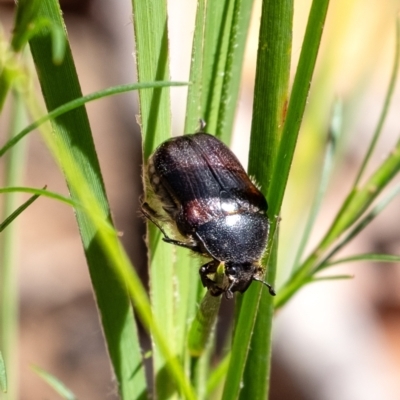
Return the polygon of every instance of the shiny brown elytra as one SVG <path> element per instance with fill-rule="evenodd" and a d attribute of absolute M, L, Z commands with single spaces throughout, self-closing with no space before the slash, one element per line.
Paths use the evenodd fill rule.
<path fill-rule="evenodd" d="M 259 263 L 264 252 L 268 238 L 269 224 L 267 216 L 267 202 L 264 196 L 252 182 L 236 157 L 227 146 L 213 136 L 202 132 L 169 139 L 161 144 L 150 158 L 147 167 L 147 174 L 151 193 L 148 197 L 150 204 L 145 201 L 142 205 L 142 210 L 145 216 L 157 226 L 163 234 L 165 242 L 181 246 L 207 257 L 212 257 L 211 261 L 202 266 L 199 271 L 202 283 L 215 297 L 224 292 L 227 298 L 232 298 L 235 291 L 245 292 L 253 280 L 262 281 L 263 270 Z M 222 262 L 225 268 L 226 282 L 221 286 L 211 279 Z M 165 222 L 177 230 L 181 238 L 175 239 L 169 237 L 162 226 Z M 271 294 L 275 294 L 272 287 L 264 282 L 268 287 Z"/>

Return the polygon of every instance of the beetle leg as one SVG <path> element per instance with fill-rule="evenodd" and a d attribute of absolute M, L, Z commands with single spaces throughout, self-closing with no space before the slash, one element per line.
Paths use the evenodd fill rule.
<path fill-rule="evenodd" d="M 164 230 L 158 222 L 157 219 L 161 218 L 160 217 L 155 210 L 150 207 L 148 203 L 144 202 L 141 206 L 141 211 L 146 218 L 150 221 L 161 231 L 165 238 L 169 238 L 168 237 Z"/>
<path fill-rule="evenodd" d="M 201 251 L 198 245 L 194 243 L 191 243 L 183 242 L 173 239 L 170 238 L 164 234 L 163 242 L 169 243 L 182 247 L 187 248 L 193 251 L 197 252 L 201 252 Z"/>
<path fill-rule="evenodd" d="M 235 286 L 238 280 L 235 278 L 233 278 L 231 283 L 228 287 L 225 292 L 225 297 L 228 299 L 232 299 L 233 297 L 233 293 L 231 289 Z"/>
<path fill-rule="evenodd" d="M 225 290 L 218 286 L 216 282 L 209 278 L 208 275 L 216 272 L 220 263 L 220 262 L 216 260 L 213 260 L 200 267 L 199 272 L 203 286 L 207 288 L 212 296 L 218 296 L 224 292 L 224 291 Z"/>
<path fill-rule="evenodd" d="M 201 252 L 197 244 L 184 242 L 173 239 L 168 236 L 165 231 L 156 219 L 160 218 L 156 211 L 151 208 L 148 203 L 144 202 L 142 206 L 141 210 L 144 216 L 156 226 L 162 233 L 164 237 L 162 238 L 164 242 L 173 244 L 182 247 L 184 247 L 196 252 Z"/>

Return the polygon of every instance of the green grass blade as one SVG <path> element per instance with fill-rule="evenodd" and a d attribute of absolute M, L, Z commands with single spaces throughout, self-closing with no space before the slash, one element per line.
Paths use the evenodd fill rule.
<path fill-rule="evenodd" d="M 223 77 L 225 70 L 228 47 L 233 13 L 234 1 L 226 0 L 210 0 L 206 2 L 206 13 L 204 29 L 204 36 L 202 86 L 202 97 L 201 104 L 202 118 L 207 122 L 207 131 L 213 133 L 217 131 L 218 118 L 221 101 L 221 93 L 223 82 Z"/>
<path fill-rule="evenodd" d="M 303 83 L 311 81 L 329 1 L 313 1 L 304 40 L 285 120 L 287 82 L 284 77 L 286 72 L 284 69 L 281 76 L 277 70 L 275 78 L 279 83 L 275 88 L 271 98 L 271 112 L 275 112 L 270 116 L 275 121 L 272 132 L 266 131 L 263 127 L 262 116 L 257 117 L 256 108 L 254 104 L 254 118 L 258 119 L 253 123 L 249 163 L 249 173 L 255 176 L 257 181 L 261 183 L 262 189 L 268 193 L 267 197 L 270 204 L 269 215 L 278 215 L 281 205 L 293 154 L 308 93 L 309 86 Z M 254 286 L 244 296 L 238 323 L 236 327 L 232 353 L 231 366 L 228 372 L 227 382 L 224 393 L 224 399 L 238 398 L 241 384 L 247 385 L 240 378 L 240 368 L 247 355 L 238 350 L 242 336 L 245 344 L 250 339 L 253 321 L 253 312 L 259 304 L 259 294 L 262 288 Z M 293 2 L 285 6 L 271 3 L 267 9 L 271 12 L 282 12 L 281 17 L 287 17 L 283 20 L 284 30 L 279 26 L 281 19 L 275 26 L 275 35 L 280 32 L 278 36 L 282 41 L 276 50 L 276 55 L 290 62 L 286 52 L 290 50 L 290 41 L 287 35 L 291 28 L 293 8 Z M 266 362 L 259 366 L 267 374 L 269 369 L 270 349 L 270 336 L 273 310 L 272 299 L 267 296 L 266 301 L 262 303 L 263 310 L 257 315 L 268 315 L 267 330 L 266 337 L 258 339 L 253 338 L 259 349 L 264 348 L 266 356 Z M 270 150 L 269 156 L 274 159 L 273 170 L 266 170 L 265 165 L 266 142 Z M 276 219 L 271 219 L 272 226 L 268 249 L 271 249 L 276 227 Z M 261 105 L 264 94 L 256 84 L 255 93 L 255 100 Z M 276 271 L 272 262 L 268 271 L 268 280 L 273 283 Z M 245 334 L 240 326 L 242 315 L 244 324 L 248 327 Z M 280 140 L 272 135 L 278 135 L 283 122 L 283 128 Z M 259 389 L 268 392 L 268 382 Z M 244 359 L 235 361 L 235 352 Z M 260 35 L 260 44 L 265 46 L 265 42 L 261 41 L 262 35 Z M 244 318 L 244 314 L 251 315 L 248 320 Z M 262 7 L 267 7 L 269 2 L 265 2 Z M 274 27 L 274 21 L 270 21 L 270 26 Z M 255 386 L 254 393 L 260 393 Z M 262 136 L 271 135 L 267 140 Z M 282 64 L 282 69 L 290 66 Z M 235 387 L 229 384 L 233 380 Z M 261 68 L 258 63 L 257 72 Z M 275 42 L 267 44 L 273 46 Z M 261 30 L 263 29 L 263 20 Z"/>
<path fill-rule="evenodd" d="M 321 259 L 327 248 L 322 248 L 320 244 L 317 248 L 308 258 L 299 270 L 294 274 L 289 282 L 282 287 L 276 297 L 275 302 L 276 309 L 283 306 L 303 284 L 307 283 L 311 276 L 316 273 L 327 267 L 327 264 L 333 256 L 356 236 L 389 204 L 392 199 L 400 193 L 400 186 L 397 186 L 376 206 L 359 221 L 355 225 L 346 235 L 345 237 L 338 242 L 328 254 Z"/>
<path fill-rule="evenodd" d="M 37 20 L 37 16 L 40 4 L 40 0 L 22 0 L 18 2 L 18 6 L 16 10 L 13 34 L 11 42 L 12 47 L 16 51 L 20 51 L 27 43 L 29 37 Z"/>
<path fill-rule="evenodd" d="M 292 35 L 293 1 L 285 2 L 263 1 L 261 23 L 259 38 L 256 73 L 252 123 L 249 158 L 249 174 L 255 177 L 257 182 L 261 185 L 264 194 L 268 193 L 270 183 L 285 120 L 288 100 L 289 77 L 291 58 Z"/>
<path fill-rule="evenodd" d="M 212 296 L 208 292 L 201 303 L 195 319 L 192 324 L 189 333 L 188 344 L 190 353 L 192 357 L 199 357 L 204 351 L 209 340 L 211 331 L 215 324 L 218 311 L 220 305 L 221 297 L 216 298 Z"/>
<path fill-rule="evenodd" d="M 378 216 L 395 197 L 399 195 L 400 191 L 400 186 L 397 186 L 386 196 L 370 211 L 353 226 L 350 230 L 334 247 L 323 259 L 323 260 L 319 262 L 315 268 L 316 273 L 317 272 L 324 268 L 326 268 L 328 263 L 334 255 L 346 245 L 364 229 Z"/>
<path fill-rule="evenodd" d="M 374 262 L 391 263 L 400 263 L 400 256 L 387 254 L 371 253 L 364 253 L 366 254 L 361 254 L 343 258 L 333 261 L 327 262 L 325 266 L 328 267 L 335 265 L 351 262 L 366 261 Z"/>
<path fill-rule="evenodd" d="M 32 193 L 37 196 L 42 196 L 54 199 L 63 202 L 76 208 L 81 207 L 81 205 L 76 201 L 71 200 L 70 198 L 44 189 L 40 189 L 25 187 L 8 187 L 4 188 L 0 188 L 0 193 L 14 193 L 18 192 L 23 193 Z"/>
<path fill-rule="evenodd" d="M 191 325 L 196 318 L 196 313 L 198 313 L 199 304 L 204 296 L 206 291 L 201 284 L 198 271 L 201 264 L 200 260 L 191 256 L 189 250 L 181 248 L 176 250 L 176 262 L 175 266 L 176 280 L 176 307 L 174 313 L 174 322 L 176 327 L 175 334 L 175 341 L 180 352 L 186 374 L 192 378 L 190 372 L 192 368 L 192 360 L 190 347 L 190 333 Z M 211 300 L 215 301 L 215 298 Z"/>
<path fill-rule="evenodd" d="M 202 400 L 208 400 L 209 398 L 207 395 L 207 380 L 210 373 L 210 364 L 212 364 L 213 355 L 215 348 L 215 339 L 216 333 L 213 328 L 205 350 L 200 357 L 196 358 L 192 358 L 191 369 L 191 378 L 194 384 L 196 391 L 197 399 Z"/>
<path fill-rule="evenodd" d="M 99 242 L 104 253 L 105 261 L 108 260 L 115 273 L 115 276 L 128 291 L 140 319 L 147 330 L 152 333 L 156 345 L 166 361 L 166 366 L 170 375 L 182 389 L 183 396 L 188 399 L 195 399 L 193 389 L 188 381 L 178 360 L 169 345 L 170 338 L 164 336 L 162 330 L 153 317 L 148 297 L 144 287 L 129 260 L 119 241 L 118 233 L 111 224 L 105 211 L 92 191 L 91 186 L 81 171 L 71 167 L 65 169 L 66 176 L 73 185 L 77 195 L 79 208 L 93 224 L 96 237 Z M 46 124 L 42 128 L 43 136 L 56 161 L 64 160 L 64 165 L 73 167 L 76 163 L 67 146 L 54 136 Z M 138 368 L 132 372 L 131 380 L 134 380 L 142 371 Z M 135 398 L 142 399 L 146 393 L 137 393 Z M 133 355 L 134 348 L 129 350 L 127 355 Z"/>
<path fill-rule="evenodd" d="M 18 398 L 18 336 L 19 322 L 18 277 L 18 272 L 16 256 L 18 253 L 17 229 L 14 223 L 5 232 L 0 235 L 0 347 L 3 351 L 4 360 L 7 367 L 9 392 L 7 399 L 13 400 Z M 25 147 L 21 143 L 12 150 L 4 159 L 4 185 L 16 185 L 22 182 L 25 165 Z M 18 93 L 14 93 L 12 104 L 12 120 L 8 136 L 13 137 L 26 122 L 26 113 L 22 98 Z M 1 218 L 6 220 L 2 225 L 3 229 L 11 219 L 17 215 L 13 212 L 20 201 L 16 192 L 7 196 L 2 203 Z"/>
<path fill-rule="evenodd" d="M 217 128 L 215 132 L 216 136 L 226 143 L 229 143 L 233 128 L 234 119 L 237 108 L 237 103 L 242 72 L 243 60 L 248 30 L 249 31 L 250 19 L 254 1 L 250 0 L 235 0 L 232 15 L 232 20 L 227 48 L 226 58 L 223 75 L 223 79 L 220 98 Z"/>
<path fill-rule="evenodd" d="M 6 98 L 10 88 L 11 84 L 14 80 L 18 68 L 17 65 L 16 54 L 14 53 L 5 37 L 4 37 L 2 29 L 0 29 L 0 112 L 2 111 L 4 104 Z"/>
<path fill-rule="evenodd" d="M 136 49 L 136 68 L 139 82 L 164 80 L 168 80 L 169 74 L 168 36 L 167 21 L 167 8 L 165 0 L 151 0 L 141 1 L 132 0 L 134 23 L 134 29 Z M 147 239 L 149 251 L 151 300 L 153 313 L 158 325 L 163 327 L 163 333 L 169 341 L 172 350 L 179 360 L 182 347 L 176 340 L 177 336 L 175 321 L 175 314 L 179 300 L 176 294 L 176 282 L 174 260 L 174 247 L 161 240 L 162 235 L 154 225 L 148 223 L 148 235 Z M 171 136 L 171 129 L 170 92 L 166 89 L 139 90 L 140 117 L 143 140 L 143 149 L 145 162 L 159 144 Z M 153 346 L 153 371 L 155 387 L 155 396 L 161 399 L 173 396 L 178 391 L 182 392 L 183 388 L 177 388 L 174 382 L 166 371 L 167 360 L 162 356 L 160 350 L 157 346 Z"/>
<path fill-rule="evenodd" d="M 391 180 L 400 170 L 400 139 L 389 156 L 362 187 L 358 187 L 359 182 L 381 132 L 388 110 L 393 93 L 397 77 L 400 54 L 400 19 L 398 19 L 396 26 L 396 45 L 393 69 L 384 104 L 379 121 L 368 150 L 356 179 L 353 189 L 346 199 L 333 224 L 319 246 L 321 249 L 325 249 L 343 232 L 362 215 L 365 211 Z"/>
<path fill-rule="evenodd" d="M 279 215 L 290 169 L 291 163 L 298 134 L 307 99 L 309 89 L 309 85 L 305 85 L 304 82 L 311 82 L 328 7 L 329 0 L 318 1 L 314 0 L 311 7 L 298 65 L 288 106 L 287 113 L 282 132 L 282 136 L 279 142 L 279 148 L 273 170 L 272 178 L 269 185 L 269 175 L 263 176 L 256 175 L 257 180 L 264 186 L 268 188 L 267 196 L 269 203 L 269 215 L 275 216 Z M 254 156 L 255 162 L 254 172 L 257 172 L 257 165 L 261 165 L 265 156 L 262 155 L 263 147 L 254 145 L 254 149 L 259 149 L 259 153 Z M 276 228 L 277 218 L 271 220 L 271 229 L 270 238 L 273 237 Z M 277 140 L 271 139 L 270 143 L 277 143 Z M 249 164 L 249 172 L 252 173 L 251 164 Z M 274 277 L 275 271 L 268 272 Z M 271 247 L 271 239 L 266 250 Z M 277 299 L 281 295 L 278 292 Z M 266 174 L 271 173 L 265 170 Z M 275 300 L 275 305 L 279 303 Z"/>
<path fill-rule="evenodd" d="M 215 134 L 227 144 L 230 140 L 241 78 L 241 73 L 245 46 L 253 2 L 240 0 L 230 1 L 212 0 L 207 2 L 200 0 L 198 4 L 192 54 L 191 72 L 190 79 L 194 86 L 189 89 L 188 98 L 186 132 L 193 132 L 198 126 L 199 119 L 204 119 L 207 124 L 206 131 Z"/>
<path fill-rule="evenodd" d="M 351 275 L 334 275 L 332 276 L 327 276 L 319 277 L 315 276 L 311 277 L 308 283 L 311 283 L 323 281 L 342 280 L 352 279 L 355 277 Z"/>
<path fill-rule="evenodd" d="M 251 398 L 268 398 L 270 386 L 271 368 L 272 338 L 272 325 L 274 314 L 273 299 L 268 290 L 262 285 L 262 291 L 259 305 L 254 327 L 254 331 L 252 336 L 245 370 L 243 376 L 243 380 L 244 384 L 240 394 L 239 398 L 244 400 Z M 268 265 L 270 269 L 276 270 L 277 261 L 278 241 L 275 239 Z M 246 314 L 246 310 L 242 304 L 241 314 Z M 267 277 L 271 278 L 270 272 Z"/>
<path fill-rule="evenodd" d="M 222 361 L 221 360 L 217 367 L 213 369 L 212 373 L 211 373 L 207 382 L 206 394 L 206 398 L 210 398 L 213 393 L 224 381 L 226 377 L 230 362 L 230 354 L 228 354 L 228 355 L 224 357 Z"/>
<path fill-rule="evenodd" d="M 270 203 L 269 211 L 271 215 L 279 215 L 280 210 L 293 156 L 302 119 L 307 100 L 309 89 L 309 84 L 304 84 L 311 82 L 314 70 L 324 25 L 329 3 L 329 0 L 313 0 L 310 11 L 304 38 L 287 110 L 287 113 L 283 129 L 276 161 L 274 165 L 273 174 L 270 186 L 268 188 L 268 199 Z"/>
<path fill-rule="evenodd" d="M 188 89 L 188 93 L 186 110 L 185 129 L 185 133 L 194 132 L 198 130 L 200 119 L 204 118 L 204 110 L 202 110 L 202 104 L 203 80 L 202 80 L 204 56 L 204 36 L 206 8 L 206 0 L 198 0 L 197 7 L 194 33 L 192 47 L 190 74 L 189 81 L 190 79 L 191 84 Z"/>
<path fill-rule="evenodd" d="M 291 47 L 291 36 L 293 9 L 293 2 L 282 2 L 264 1 L 262 9 L 253 111 L 252 130 L 251 135 L 249 161 L 249 174 L 255 178 L 261 185 L 263 192 L 267 193 L 272 168 L 264 168 L 270 161 L 271 154 L 267 153 L 266 143 L 273 143 L 276 148 L 282 125 L 287 102 Z M 272 301 L 269 294 L 265 295 L 262 285 L 253 284 L 238 305 L 240 309 L 239 316 L 236 323 L 232 347 L 231 359 L 224 390 L 223 399 L 231 399 L 241 397 L 242 386 L 246 387 L 246 391 L 243 396 L 261 395 L 265 397 L 268 390 L 268 384 L 264 385 L 249 378 L 251 371 L 255 374 L 262 374 L 265 378 L 269 365 L 270 353 L 268 349 L 270 345 L 270 330 L 272 322 Z M 266 317 L 263 322 L 258 320 L 257 314 L 261 299 L 262 314 Z M 271 270 L 268 271 L 268 280 L 274 280 L 274 269 L 271 264 Z M 268 330 L 261 332 L 253 328 L 260 323 Z M 257 363 L 257 351 L 261 351 L 263 355 L 263 362 Z M 275 155 L 277 149 L 269 149 Z M 249 348 L 255 351 L 249 355 Z M 266 125 L 272 120 L 271 125 Z M 269 136 L 273 137 L 270 142 Z"/>
<path fill-rule="evenodd" d="M 195 30 L 193 42 L 190 80 L 193 86 L 189 87 L 185 132 L 193 132 L 198 125 L 199 118 L 205 118 L 207 125 L 206 130 L 217 135 L 225 142 L 229 142 L 231 134 L 236 107 L 245 45 L 253 1 L 244 1 L 238 0 L 233 2 L 213 1 L 206 2 L 199 0 L 197 9 Z M 214 313 L 207 312 L 207 318 L 195 319 L 189 335 L 189 353 L 198 354 L 205 349 L 208 335 L 218 312 L 219 300 L 205 298 L 204 301 L 208 310 Z M 183 261 L 178 259 L 177 267 Z M 195 331 L 203 333 L 195 336 Z"/>
<path fill-rule="evenodd" d="M 309 279 L 310 274 L 314 271 L 322 268 L 319 260 L 322 254 L 324 254 L 335 241 L 360 218 L 373 202 L 376 198 L 387 186 L 400 170 L 400 139 L 387 158 L 375 171 L 363 186 L 353 188 L 347 197 L 332 224 L 314 252 L 310 255 L 296 272 L 280 290 L 275 300 L 276 307 L 282 307 L 302 285 L 305 280 Z M 355 227 L 346 238 L 339 243 L 328 255 L 329 258 L 338 246 L 342 247 L 350 238 L 363 228 L 363 223 L 367 224 L 368 220 L 364 220 Z M 392 91 L 394 86 L 394 78 L 389 86 L 388 91 Z M 387 103 L 391 96 L 390 92 L 386 97 Z M 383 113 L 386 114 L 385 105 Z M 395 63 L 398 57 L 396 54 Z M 393 72 L 392 78 L 396 75 Z M 373 218 L 373 214 L 368 216 Z M 323 259 L 323 263 L 327 260 Z"/>
<path fill-rule="evenodd" d="M 89 270 L 97 301 L 109 353 L 122 398 L 129 399 L 134 398 L 146 392 L 146 385 L 135 321 L 125 285 L 117 278 L 96 232 L 96 228 L 83 211 L 78 208 L 76 214 Z M 111 221 L 110 212 L 85 108 L 81 107 L 52 121 L 52 126 L 58 145 L 66 149 L 74 163 L 70 164 L 64 153 L 59 160 L 64 171 L 75 172 L 65 175 L 72 199 L 80 199 L 74 181 L 80 172 L 84 175 L 96 200 L 107 217 Z M 46 29 L 30 40 L 30 46 L 48 111 L 51 111 L 65 103 L 82 96 L 70 49 L 68 45 L 62 65 L 57 66 L 53 64 L 51 46 L 50 30 Z M 65 29 L 58 3 L 51 0 L 42 0 L 38 16 L 49 19 L 61 29 Z"/>
<path fill-rule="evenodd" d="M 1 223 L 0 224 L 0 233 L 26 209 L 36 200 L 38 199 L 40 195 L 33 195 L 25 202 L 15 210 Z"/>
<path fill-rule="evenodd" d="M 326 148 L 323 160 L 322 170 L 320 180 L 320 182 L 310 209 L 310 214 L 307 221 L 296 256 L 292 271 L 298 268 L 310 236 L 324 196 L 328 187 L 329 180 L 334 163 L 334 157 L 336 153 L 338 140 L 340 136 L 343 117 L 342 102 L 337 101 L 334 106 Z"/>
<path fill-rule="evenodd" d="M 134 24 L 136 51 L 137 74 L 139 83 L 151 81 L 165 81 L 169 79 L 167 17 L 166 2 L 163 0 L 148 0 L 144 1 L 132 1 Z M 169 89 L 139 90 L 140 119 L 144 143 L 144 157 L 146 161 L 156 146 L 170 136 L 171 128 L 171 118 Z"/>
<path fill-rule="evenodd" d="M 187 374 L 191 376 L 191 380 L 195 383 L 197 393 L 199 394 L 199 389 L 197 385 L 201 379 L 195 379 L 193 368 L 193 364 L 201 365 L 197 356 L 193 357 L 191 353 L 191 348 L 193 344 L 192 334 L 190 332 L 193 328 L 189 327 L 189 322 L 196 321 L 198 313 L 198 305 L 206 290 L 202 287 L 198 272 L 199 266 L 199 260 L 192 257 L 189 251 L 185 249 L 177 249 L 176 269 L 178 286 L 178 295 L 180 300 L 180 304 L 176 310 L 176 325 L 184 328 L 177 331 L 178 336 L 177 341 L 181 344 L 184 363 Z M 204 53 L 204 31 L 206 4 L 206 0 L 198 0 L 197 7 L 192 48 L 190 72 L 190 84 L 188 91 L 184 132 L 188 133 L 197 131 L 199 127 L 199 121 L 204 115 L 201 109 L 202 80 Z M 204 355 L 201 363 L 203 372 L 208 365 L 205 361 L 206 356 Z"/>
<path fill-rule="evenodd" d="M 7 383 L 7 377 L 6 368 L 3 356 L 2 357 L 2 353 L 0 350 L 0 389 L 1 389 L 3 393 L 7 393 L 7 388 L 8 390 Z"/>
<path fill-rule="evenodd" d="M 65 55 L 67 43 L 65 35 L 63 28 L 56 24 L 51 24 L 49 28 L 51 33 L 52 43 L 52 59 L 55 65 L 60 65 L 63 61 Z"/>
<path fill-rule="evenodd" d="M 63 383 L 57 378 L 53 375 L 41 368 L 37 366 L 32 366 L 31 368 L 36 372 L 38 376 L 39 376 L 53 388 L 63 399 L 68 400 L 77 400 L 77 398 L 71 390 L 66 387 L 64 383 Z"/>
<path fill-rule="evenodd" d="M 190 75 L 191 86 L 188 93 L 186 123 L 185 132 L 193 132 L 198 129 L 199 119 L 204 118 L 207 124 L 206 131 L 219 135 L 225 142 L 229 142 L 238 92 L 247 29 L 249 22 L 252 1 L 244 2 L 239 1 L 231 2 L 215 1 L 207 2 L 200 0 L 198 3 L 192 51 L 192 59 Z M 211 334 L 219 309 L 220 299 L 207 296 L 201 301 L 200 309 L 195 317 L 189 332 L 189 351 L 191 369 L 194 373 L 194 379 L 198 395 L 204 396 L 204 378 L 207 373 L 208 359 L 210 346 Z M 186 284 L 193 286 L 195 281 L 200 288 L 201 283 L 198 277 L 198 262 L 194 271 L 194 261 L 188 262 L 188 252 L 186 252 L 186 269 L 190 263 L 193 272 Z M 185 254 L 178 252 L 177 268 L 184 268 L 185 260 L 179 258 L 179 254 Z M 188 320 L 193 319 L 193 315 L 187 315 Z M 200 289 L 197 293 L 204 293 L 204 289 Z M 198 305 L 193 304 L 192 311 Z"/>
<path fill-rule="evenodd" d="M 361 166 L 357 175 L 355 182 L 353 186 L 357 187 L 369 161 L 382 131 L 383 126 L 387 116 L 389 108 L 393 95 L 395 87 L 397 80 L 399 65 L 400 51 L 400 18 L 397 16 L 396 27 L 395 52 L 392 72 L 390 80 L 383 107 L 380 115 L 379 120 L 366 154 L 364 158 Z"/>
<path fill-rule="evenodd" d="M 358 188 L 354 188 L 345 201 L 333 224 L 319 246 L 320 250 L 325 250 L 328 246 L 346 230 L 364 213 L 376 198 L 386 187 L 397 174 L 400 170 L 400 139 L 389 155 L 375 171 L 363 186 Z"/>
<path fill-rule="evenodd" d="M 227 374 L 222 399 L 224 400 L 235 399 L 239 399 L 239 394 L 243 384 L 243 375 L 249 350 L 249 346 L 253 332 L 253 328 L 256 320 L 256 314 L 258 309 L 259 299 L 261 293 L 260 289 L 261 285 L 251 285 L 246 292 L 246 302 L 243 301 L 241 309 L 244 309 L 244 303 L 246 306 L 246 312 L 240 312 L 238 317 L 236 320 L 236 327 L 234 333 L 234 338 L 232 346 L 230 364 Z"/>
<path fill-rule="evenodd" d="M 13 146 L 29 133 L 47 121 L 51 120 L 68 112 L 78 108 L 89 102 L 113 95 L 120 94 L 134 90 L 145 89 L 160 88 L 172 86 L 184 86 L 188 83 L 180 82 L 162 82 L 147 82 L 131 84 L 121 85 L 101 90 L 68 102 L 56 108 L 22 130 L 4 145 L 0 150 L 0 157 L 4 154 Z"/>

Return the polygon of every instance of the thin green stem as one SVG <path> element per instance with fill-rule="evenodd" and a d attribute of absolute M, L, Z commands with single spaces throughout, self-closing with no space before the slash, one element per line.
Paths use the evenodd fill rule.
<path fill-rule="evenodd" d="M 232 133 L 233 125 L 237 107 L 237 102 L 239 91 L 245 46 L 250 23 L 250 18 L 254 0 L 234 0 L 234 3 L 228 44 L 221 91 L 220 104 L 218 112 L 218 118 L 216 130 L 216 136 L 226 143 L 229 143 Z"/>
<path fill-rule="evenodd" d="M 301 258 L 303 254 L 308 241 L 322 203 L 322 201 L 328 187 L 330 175 L 334 164 L 333 162 L 336 151 L 337 144 L 340 134 L 342 122 L 342 102 L 336 102 L 334 106 L 333 113 L 329 130 L 328 139 L 324 156 L 321 175 L 320 179 L 320 183 L 310 210 L 310 214 L 305 227 L 295 259 L 292 270 L 296 270 L 299 266 Z"/>
<path fill-rule="evenodd" d="M 388 254 L 372 253 L 366 253 L 364 254 L 355 255 L 329 262 L 325 266 L 328 267 L 349 262 L 368 261 L 372 262 L 391 263 L 400 263 L 400 256 Z"/>
<path fill-rule="evenodd" d="M 380 136 L 385 121 L 389 110 L 390 103 L 392 99 L 397 79 L 399 67 L 400 49 L 400 17 L 398 17 L 396 23 L 395 53 L 392 72 L 385 99 L 378 123 L 367 151 L 354 183 L 354 187 L 358 186 L 361 178 L 365 171 L 367 165 L 375 148 L 377 142 Z"/>
<path fill-rule="evenodd" d="M 189 84 L 182 82 L 145 82 L 139 83 L 122 85 L 109 88 L 72 100 L 63 104 L 37 120 L 22 130 L 6 143 L 0 150 L 0 157 L 8 150 L 29 133 L 36 129 L 42 124 L 46 122 L 78 108 L 89 102 L 106 97 L 135 90 L 160 88 L 174 86 L 185 86 Z"/>
<path fill-rule="evenodd" d="M 335 246 L 316 266 L 313 273 L 319 272 L 321 270 L 327 267 L 330 262 L 331 258 L 336 254 L 365 228 L 371 222 L 382 212 L 385 208 L 400 192 L 400 185 L 397 185 L 391 192 L 366 215 L 347 233 L 345 237 L 340 240 Z"/>
<path fill-rule="evenodd" d="M 319 261 L 321 258 L 338 237 L 362 215 L 368 205 L 370 205 L 377 195 L 390 180 L 389 178 L 393 177 L 400 167 L 400 151 L 394 151 L 391 155 L 383 164 L 370 179 L 361 191 L 361 198 L 360 202 L 356 201 L 357 207 L 354 206 L 354 211 L 348 219 L 352 221 L 349 225 L 345 225 L 342 230 L 336 230 L 334 236 L 331 232 L 335 226 L 335 221 L 320 243 L 302 265 L 292 276 L 289 280 L 280 290 L 275 300 L 275 307 L 278 308 L 282 306 L 305 284 L 312 274 L 321 269 L 328 257 L 322 262 Z M 361 220 L 339 244 L 328 254 L 329 258 L 335 253 L 364 228 L 398 193 L 399 188 L 397 186 L 394 191 Z M 379 186 L 380 190 L 377 190 L 378 185 L 375 183 L 380 182 Z M 385 178 L 382 183 L 381 177 Z M 354 197 L 350 195 L 351 200 Z M 365 192 L 369 196 L 364 195 Z"/>
<path fill-rule="evenodd" d="M 9 391 L 7 399 L 12 400 L 18 398 L 18 386 L 17 363 L 18 355 L 17 350 L 18 326 L 18 313 L 17 264 L 16 255 L 18 254 L 17 247 L 16 227 L 15 223 L 8 226 L 6 230 L 0 235 L 0 258 L 1 256 L 0 268 L 0 348 L 3 352 L 4 358 L 7 368 L 8 381 Z M 5 182 L 6 186 L 12 186 L 18 184 L 21 180 L 24 167 L 25 146 L 17 146 L 11 154 L 7 158 L 5 172 L 6 170 Z M 16 93 L 14 96 L 13 122 L 10 131 L 10 138 L 14 137 L 26 120 L 25 108 L 21 97 Z M 14 193 L 7 196 L 3 204 L 2 216 L 1 220 L 4 221 L 17 208 L 18 194 Z"/>
<path fill-rule="evenodd" d="M 43 189 L 32 188 L 26 187 L 20 187 L 15 186 L 11 187 L 0 188 L 0 193 L 29 193 L 40 196 L 46 197 L 57 200 L 72 206 L 75 208 L 83 207 L 77 202 L 68 197 L 59 194 L 54 192 Z"/>

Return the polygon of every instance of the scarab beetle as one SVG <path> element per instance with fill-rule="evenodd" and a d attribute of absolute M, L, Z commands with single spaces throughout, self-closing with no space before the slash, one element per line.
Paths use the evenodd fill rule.
<path fill-rule="evenodd" d="M 164 236 L 163 240 L 212 258 L 212 260 L 201 267 L 199 271 L 202 283 L 215 297 L 225 292 L 226 298 L 232 298 L 235 291 L 245 292 L 253 280 L 261 281 L 267 285 L 271 294 L 275 294 L 273 288 L 262 280 L 263 270 L 259 263 L 265 249 L 268 237 L 269 225 L 267 214 L 267 202 L 264 196 L 253 183 L 236 157 L 227 146 L 210 134 L 199 132 L 169 139 L 161 144 L 149 159 L 147 167 L 147 174 L 149 190 L 147 201 L 142 204 L 142 213 L 158 227 Z M 212 278 L 221 262 L 225 268 L 225 276 L 223 284 L 217 284 Z M 162 224 L 166 223 L 179 232 L 177 238 L 169 238 Z"/>

